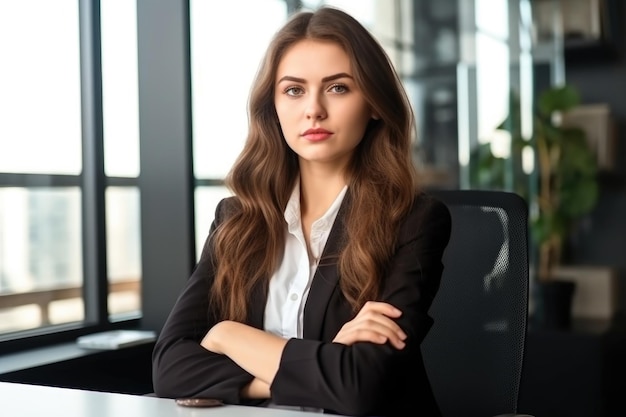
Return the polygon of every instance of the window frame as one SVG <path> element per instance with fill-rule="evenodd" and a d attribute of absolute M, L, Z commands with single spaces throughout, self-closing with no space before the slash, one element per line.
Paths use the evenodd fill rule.
<path fill-rule="evenodd" d="M 0 335 L 0 354 L 7 353 L 69 341 L 83 334 L 125 327 L 135 327 L 141 322 L 139 317 L 126 318 L 115 321 L 110 319 L 108 309 L 109 286 L 107 268 L 105 211 L 105 191 L 108 186 L 125 186 L 138 187 L 138 178 L 106 177 L 104 170 L 103 124 L 101 46 L 100 0 L 77 0 L 79 4 L 79 51 L 81 94 L 82 170 L 79 175 L 20 173 L 0 173 L 0 187 L 19 187 L 24 188 L 47 187 L 54 188 L 71 186 L 81 188 L 81 221 L 83 256 L 83 280 L 84 320 L 80 322 L 55 325 L 8 333 Z"/>

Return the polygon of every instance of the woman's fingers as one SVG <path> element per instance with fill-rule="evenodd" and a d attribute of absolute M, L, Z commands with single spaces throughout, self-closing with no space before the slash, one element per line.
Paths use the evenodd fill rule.
<path fill-rule="evenodd" d="M 388 317 L 397 318 L 401 316 L 402 312 L 391 304 L 383 302 L 367 301 L 357 315 L 357 316 L 371 312 L 376 312 L 384 315 Z"/>
<path fill-rule="evenodd" d="M 357 342 L 370 342 L 378 344 L 383 344 L 388 342 L 398 349 L 402 349 L 405 345 L 404 339 L 407 337 L 399 335 L 397 331 L 389 327 L 378 322 L 366 322 L 364 321 L 357 324 L 353 324 L 350 326 L 342 329 L 337 335 L 333 341 L 341 344 L 351 345 Z"/>
<path fill-rule="evenodd" d="M 335 338 L 334 342 L 344 344 L 349 346 L 359 342 L 369 342 L 377 344 L 384 344 L 389 341 L 395 348 L 402 349 L 404 346 L 404 342 L 397 340 L 397 338 L 390 338 L 377 331 L 366 329 L 360 329 L 353 332 L 340 334 Z"/>
<path fill-rule="evenodd" d="M 377 321 L 366 321 L 353 332 L 358 340 L 360 340 L 364 338 L 375 337 L 374 343 L 378 343 L 382 344 L 388 341 L 396 348 L 401 349 L 405 346 L 406 335 L 402 331 L 394 322 L 392 327 L 387 323 Z"/>
<path fill-rule="evenodd" d="M 396 337 L 402 340 L 406 339 L 406 334 L 395 321 L 383 315 L 376 313 L 370 313 L 355 317 L 350 323 L 350 327 L 362 328 L 366 328 L 380 331 L 391 338 Z"/>
<path fill-rule="evenodd" d="M 398 349 L 402 349 L 405 345 L 406 335 L 398 325 L 392 318 L 397 318 L 403 313 L 388 303 L 378 302 L 367 302 L 354 319 L 346 323 L 339 332 L 333 341 L 348 345 L 363 341 L 381 344 L 388 342 Z"/>
<path fill-rule="evenodd" d="M 371 320 L 379 322 L 395 331 L 402 341 L 406 338 L 406 335 L 399 326 L 393 319 L 401 316 L 402 312 L 393 306 L 387 303 L 370 301 L 366 303 L 356 316 L 351 322 L 355 322 L 355 324 L 364 320 Z"/>

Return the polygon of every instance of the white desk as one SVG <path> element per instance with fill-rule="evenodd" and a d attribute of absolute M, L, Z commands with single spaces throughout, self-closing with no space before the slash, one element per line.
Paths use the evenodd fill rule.
<path fill-rule="evenodd" d="M 198 417 L 305 417 L 320 416 L 320 414 L 257 407 L 235 406 L 228 405 L 210 408 L 189 408 L 176 405 L 174 400 L 132 395 L 79 390 L 12 383 L 0 382 L 0 412 L 2 416 L 19 417 Z"/>

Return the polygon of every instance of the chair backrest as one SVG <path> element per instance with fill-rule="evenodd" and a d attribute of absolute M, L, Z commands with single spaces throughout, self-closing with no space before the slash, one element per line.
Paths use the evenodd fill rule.
<path fill-rule="evenodd" d="M 527 326 L 529 265 L 528 254 L 528 209 L 525 200 L 516 194 L 502 191 L 456 190 L 438 190 L 430 192 L 450 208 L 452 219 L 452 230 L 450 242 L 444 254 L 444 270 L 440 288 L 430 311 L 434 319 L 434 325 L 423 343 L 424 362 L 436 397 L 444 417 L 485 417 L 517 412 Z"/>

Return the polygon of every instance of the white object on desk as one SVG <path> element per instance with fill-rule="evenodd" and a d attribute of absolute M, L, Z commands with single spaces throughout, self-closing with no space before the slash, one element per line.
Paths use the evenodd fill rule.
<path fill-rule="evenodd" d="M 104 332 L 96 333 L 83 336 L 77 338 L 76 342 L 79 347 L 90 349 L 98 349 L 113 350 L 150 342 L 156 340 L 156 334 L 154 331 L 134 330 L 114 330 Z"/>
<path fill-rule="evenodd" d="M 152 397 L 51 387 L 14 383 L 0 382 L 0 401 L 3 416 L 38 417 L 120 417 L 128 416 L 137 417 L 268 417 L 272 416 L 281 417 L 320 417 L 317 413 L 281 410 L 257 407 L 226 405 L 218 407 L 204 408 L 183 407 L 176 405 L 174 400 Z"/>

